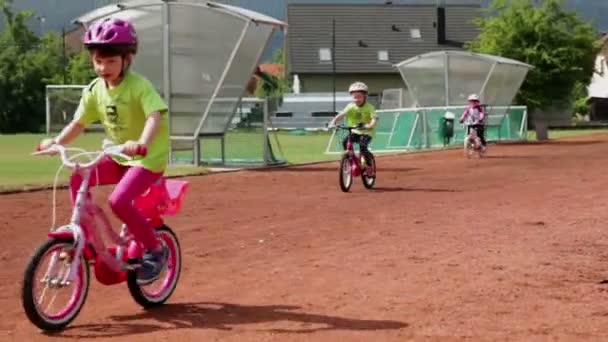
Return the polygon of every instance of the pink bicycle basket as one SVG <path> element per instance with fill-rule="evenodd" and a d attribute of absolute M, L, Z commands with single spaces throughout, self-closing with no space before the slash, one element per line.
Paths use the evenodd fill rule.
<path fill-rule="evenodd" d="M 188 187 L 188 182 L 174 179 L 163 179 L 152 186 L 151 186 L 149 190 L 136 199 L 135 204 L 137 208 L 138 208 L 148 215 L 175 215 L 180 211 L 183 200 Z"/>

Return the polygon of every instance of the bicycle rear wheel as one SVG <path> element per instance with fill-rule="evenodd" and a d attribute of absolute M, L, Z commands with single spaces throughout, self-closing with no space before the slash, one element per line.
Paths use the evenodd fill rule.
<path fill-rule="evenodd" d="M 140 305 L 145 308 L 152 308 L 164 304 L 173 293 L 177 285 L 181 271 L 181 250 L 179 242 L 175 233 L 167 226 L 162 226 L 156 231 L 160 239 L 168 250 L 168 257 L 166 265 L 159 279 L 150 284 L 144 285 L 137 284 L 137 270 L 129 271 L 127 277 L 127 283 L 129 291 L 134 300 Z"/>

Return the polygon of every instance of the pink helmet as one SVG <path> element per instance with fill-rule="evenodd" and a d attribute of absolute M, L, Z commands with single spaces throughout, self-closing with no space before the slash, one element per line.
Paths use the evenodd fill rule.
<path fill-rule="evenodd" d="M 85 34 L 84 39 L 84 45 L 88 48 L 101 48 L 105 47 L 120 48 L 125 48 L 124 52 L 130 52 L 135 53 L 137 48 L 137 35 L 132 24 L 125 20 L 114 18 L 105 18 L 91 25 Z"/>

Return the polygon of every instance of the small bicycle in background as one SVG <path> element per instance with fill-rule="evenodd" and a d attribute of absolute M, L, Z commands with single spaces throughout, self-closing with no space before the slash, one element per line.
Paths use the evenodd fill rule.
<path fill-rule="evenodd" d="M 485 156 L 485 150 L 478 135 L 477 131 L 474 127 L 470 127 L 465 124 L 465 131 L 467 130 L 471 131 L 465 136 L 464 141 L 464 150 L 466 158 L 471 158 L 474 153 L 478 153 L 479 157 L 482 158 Z"/>
<path fill-rule="evenodd" d="M 346 150 L 341 158 L 339 172 L 339 179 L 340 187 L 343 192 L 349 192 L 353 182 L 353 177 L 361 176 L 365 188 L 372 189 L 376 180 L 376 165 L 374 156 L 370 151 L 369 155 L 370 165 L 367 165 L 364 157 L 360 151 L 358 155 L 354 150 L 354 144 L 352 140 L 352 130 L 361 128 L 359 127 L 335 126 L 336 129 L 341 129 L 348 132 Z"/>
<path fill-rule="evenodd" d="M 163 304 L 173 293 L 177 285 L 181 269 L 181 253 L 177 235 L 163 222 L 162 215 L 174 215 L 178 213 L 187 188 L 188 182 L 162 178 L 134 201 L 136 206 L 153 225 L 158 239 L 165 245 L 169 252 L 167 263 L 158 280 L 145 286 L 137 283 L 137 269 L 140 265 L 144 249 L 131 235 L 127 226 L 123 225 L 119 235 L 114 231 L 107 217 L 99 206 L 94 203 L 89 189 L 93 169 L 106 156 L 116 156 L 126 159 L 131 159 L 122 153 L 124 146 L 105 146 L 101 152 L 87 152 L 81 149 L 67 148 L 55 144 L 48 149 L 32 155 L 46 155 L 58 153 L 62 161 L 62 165 L 82 174 L 83 180 L 76 197 L 70 223 L 53 230 L 48 235 L 49 239 L 37 248 L 30 260 L 24 274 L 21 295 L 22 305 L 29 320 L 43 331 L 60 331 L 76 318 L 87 298 L 90 280 L 89 265 L 93 266 L 96 279 L 104 285 L 115 285 L 126 281 L 130 293 L 136 302 L 146 309 Z M 96 155 L 94 159 L 86 163 L 72 162 L 75 158 Z M 55 223 L 55 204 L 56 180 L 53 192 L 53 227 Z M 65 294 L 65 304 L 59 304 L 58 295 Z M 137 155 L 145 155 L 146 151 L 142 148 Z M 69 158 L 67 151 L 78 152 Z"/>

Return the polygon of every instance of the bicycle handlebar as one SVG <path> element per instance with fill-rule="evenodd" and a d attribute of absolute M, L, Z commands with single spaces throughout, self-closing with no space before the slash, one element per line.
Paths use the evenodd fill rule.
<path fill-rule="evenodd" d="M 471 122 L 467 121 L 464 121 L 460 122 L 460 124 L 466 126 L 479 125 L 483 125 L 486 123 L 483 121 Z"/>
<path fill-rule="evenodd" d="M 362 129 L 363 129 L 363 127 L 355 126 L 348 126 L 340 125 L 336 125 L 335 128 L 347 130 Z"/>
<path fill-rule="evenodd" d="M 115 145 L 105 142 L 102 151 L 89 152 L 79 149 L 67 148 L 61 145 L 54 144 L 45 150 L 32 153 L 33 156 L 44 155 L 49 155 L 55 153 L 59 153 L 63 164 L 67 167 L 72 168 L 89 169 L 97 165 L 106 155 L 115 156 L 128 160 L 132 160 L 132 157 L 128 156 L 123 153 L 124 145 Z M 82 151 L 79 155 L 92 154 L 98 154 L 96 158 L 89 162 L 85 163 L 72 162 L 70 157 L 66 153 L 71 150 Z M 143 146 L 139 146 L 136 152 L 136 155 L 145 156 L 147 153 L 147 149 Z"/>

